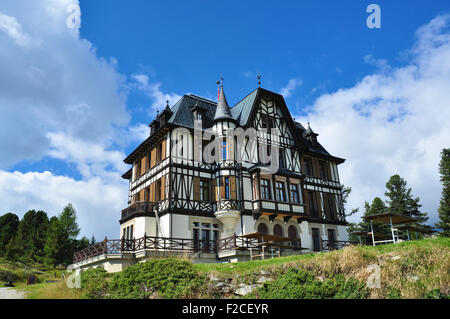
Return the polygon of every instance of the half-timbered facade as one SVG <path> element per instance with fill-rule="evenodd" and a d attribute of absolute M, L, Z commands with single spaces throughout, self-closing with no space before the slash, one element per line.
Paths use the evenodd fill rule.
<path fill-rule="evenodd" d="M 317 139 L 318 134 L 294 121 L 282 96 L 262 88 L 257 88 L 230 109 L 221 86 L 218 103 L 193 95 L 185 95 L 172 107 L 167 106 L 150 124 L 150 135 L 124 160 L 131 168 L 122 176 L 129 181 L 128 207 L 123 210 L 120 220 L 120 234 L 125 240 L 147 236 L 162 238 L 183 238 L 191 240 L 200 247 L 234 235 L 242 235 L 257 232 L 300 240 L 302 246 L 311 251 L 321 250 L 323 240 L 331 243 L 348 240 L 345 217 L 338 171 L 338 166 L 345 160 L 329 154 Z M 254 128 L 255 135 L 230 136 L 230 132 L 248 132 Z M 212 155 L 214 160 L 205 160 L 207 154 Z M 268 164 L 267 157 L 272 159 Z"/>

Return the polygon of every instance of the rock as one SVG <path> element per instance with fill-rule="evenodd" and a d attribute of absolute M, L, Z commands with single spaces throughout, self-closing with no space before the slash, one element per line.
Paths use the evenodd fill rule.
<path fill-rule="evenodd" d="M 321 276 L 317 276 L 316 278 L 315 276 L 315 279 L 320 281 L 323 282 L 324 280 L 325 279 Z"/>
<path fill-rule="evenodd" d="M 219 278 L 211 274 L 209 276 L 208 274 L 208 279 L 211 281 L 219 281 Z"/>
<path fill-rule="evenodd" d="M 409 279 L 415 281 L 419 280 L 419 277 L 417 276 L 408 276 Z"/>
<path fill-rule="evenodd" d="M 239 287 L 241 288 L 236 289 L 235 292 L 236 295 L 244 296 L 252 292 L 256 287 L 255 285 L 250 285 L 240 284 Z"/>
<path fill-rule="evenodd" d="M 394 256 L 393 255 L 392 260 L 397 260 L 401 258 L 400 256 Z"/>
<path fill-rule="evenodd" d="M 262 270 L 260 272 L 261 275 L 267 275 L 268 273 L 266 271 Z"/>
<path fill-rule="evenodd" d="M 215 284 L 215 287 L 220 288 L 221 288 L 227 285 L 227 284 L 223 282 L 219 282 Z"/>
<path fill-rule="evenodd" d="M 259 284 L 263 284 L 265 282 L 273 280 L 270 278 L 268 278 L 264 276 L 263 276 L 261 277 L 257 280 L 258 285 Z"/>

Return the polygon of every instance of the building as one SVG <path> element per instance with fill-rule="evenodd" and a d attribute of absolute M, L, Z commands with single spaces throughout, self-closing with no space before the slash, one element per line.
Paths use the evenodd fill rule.
<path fill-rule="evenodd" d="M 193 95 L 185 95 L 172 107 L 167 106 L 150 124 L 150 135 L 124 161 L 132 167 L 122 176 L 129 181 L 128 207 L 123 210 L 120 218 L 121 250 L 137 251 L 136 245 L 148 249 L 149 245 L 160 250 L 176 250 L 180 248 L 202 253 L 194 256 L 200 258 L 210 254 L 211 259 L 227 260 L 238 254 L 235 250 L 226 254 L 217 251 L 217 243 L 224 247 L 234 238 L 255 232 L 290 238 L 308 251 L 318 251 L 338 247 L 337 243 L 348 241 L 338 168 L 344 159 L 330 155 L 317 139 L 318 135 L 308 125 L 307 129 L 293 119 L 282 95 L 258 87 L 230 109 L 222 85 L 220 85 L 217 102 Z M 136 241 L 142 237 L 147 244 Z"/>

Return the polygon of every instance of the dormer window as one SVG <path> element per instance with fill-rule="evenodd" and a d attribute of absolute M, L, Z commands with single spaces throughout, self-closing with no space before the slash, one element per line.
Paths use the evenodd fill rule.
<path fill-rule="evenodd" d="M 264 128 L 268 129 L 269 134 L 270 132 L 270 131 L 273 127 L 273 118 L 266 115 L 261 115 L 262 123 L 262 128 Z"/>

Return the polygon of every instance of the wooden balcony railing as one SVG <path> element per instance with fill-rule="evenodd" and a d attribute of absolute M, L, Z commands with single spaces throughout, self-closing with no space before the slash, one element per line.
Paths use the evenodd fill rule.
<path fill-rule="evenodd" d="M 133 252 L 146 249 L 160 251 L 175 251 L 198 252 L 214 253 L 216 251 L 215 246 L 215 242 L 212 240 L 199 240 L 175 238 L 157 237 L 143 235 L 145 236 L 137 239 L 124 239 L 126 238 L 109 240 L 106 237 L 103 241 L 90 246 L 80 251 L 74 253 L 73 260 L 74 263 L 78 262 L 97 256 L 104 254 L 113 254 Z"/>
<path fill-rule="evenodd" d="M 350 241 L 345 241 L 327 240 L 321 240 L 321 250 L 327 250 L 329 251 L 342 249 L 345 247 L 350 245 Z"/>
<path fill-rule="evenodd" d="M 221 252 L 226 251 L 238 249 L 257 249 L 261 248 L 261 241 L 256 238 L 252 238 L 235 235 L 227 238 L 216 240 L 216 248 L 217 252 Z M 283 245 L 292 247 L 292 249 L 301 249 L 301 244 L 300 239 L 296 239 L 289 242 L 283 242 Z"/>

